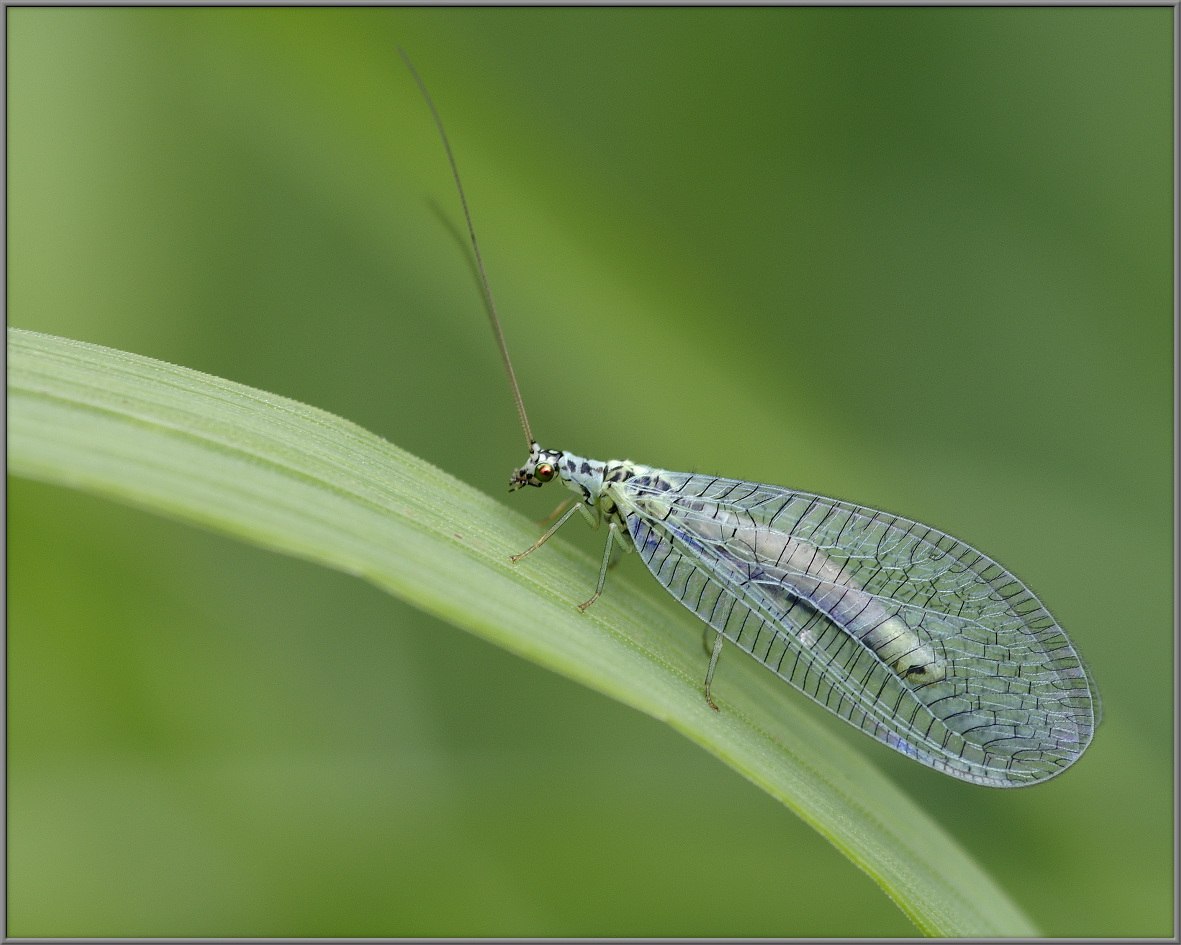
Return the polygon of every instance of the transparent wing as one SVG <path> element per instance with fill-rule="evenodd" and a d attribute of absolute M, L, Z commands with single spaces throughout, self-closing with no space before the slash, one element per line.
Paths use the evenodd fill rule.
<path fill-rule="evenodd" d="M 1046 780 L 1072 764 L 1090 744 L 1098 708 L 1082 662 L 1064 631 L 1029 588 L 1005 568 L 956 538 L 907 519 L 833 499 L 754 483 L 637 467 L 633 476 L 610 486 L 637 549 L 654 576 L 674 597 L 741 649 L 826 708 L 894 749 L 958 778 L 994 786 L 1018 786 Z"/>

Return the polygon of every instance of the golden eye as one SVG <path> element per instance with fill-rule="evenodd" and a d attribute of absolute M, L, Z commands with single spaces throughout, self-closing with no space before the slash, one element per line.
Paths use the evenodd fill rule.
<path fill-rule="evenodd" d="M 551 464 L 543 463 L 537 466 L 534 474 L 537 479 L 543 482 L 547 482 L 553 479 L 555 472 L 554 468 Z"/>

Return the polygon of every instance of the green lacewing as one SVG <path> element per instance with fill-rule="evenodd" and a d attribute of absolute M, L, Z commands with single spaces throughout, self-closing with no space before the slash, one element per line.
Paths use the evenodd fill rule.
<path fill-rule="evenodd" d="M 566 511 L 516 561 L 537 550 L 577 512 L 595 527 L 606 525 L 606 542 L 595 592 L 579 609 L 587 609 L 602 593 L 613 548 L 637 552 L 656 580 L 714 633 L 703 693 L 712 709 L 711 682 L 724 643 L 730 643 L 837 716 L 906 756 L 959 779 L 993 787 L 1017 787 L 1047 781 L 1074 763 L 1090 744 L 1099 718 L 1099 698 L 1082 660 L 1063 629 L 1031 589 L 1003 566 L 957 538 L 901 516 L 811 493 L 750 481 L 670 471 L 624 460 L 595 461 L 564 450 L 545 449 L 534 439 L 497 313 L 458 168 L 444 126 L 426 86 L 404 51 L 400 51 L 424 98 L 440 135 L 460 200 L 488 314 L 509 381 L 529 452 L 526 462 L 511 474 L 510 491 L 559 481 L 574 494 Z"/>

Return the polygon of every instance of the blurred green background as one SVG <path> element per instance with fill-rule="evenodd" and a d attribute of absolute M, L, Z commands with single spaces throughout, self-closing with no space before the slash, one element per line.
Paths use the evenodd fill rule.
<path fill-rule="evenodd" d="M 1107 716 L 1088 755 L 1059 780 L 1011 793 L 960 784 L 847 732 L 980 860 L 1047 933 L 1063 936 L 1173 935 L 1172 16 L 1171 9 L 324 10 L 8 8 L 8 324 L 92 341 L 200 369 L 338 412 L 496 496 L 524 452 L 457 225 L 458 206 L 435 130 L 394 48 L 406 47 L 434 93 L 455 145 L 536 433 L 548 446 L 797 486 L 904 513 L 967 539 L 1031 581 L 1095 668 Z M 868 878 L 781 806 L 662 725 L 512 657 L 349 578 L 60 488 L 8 480 L 8 934 L 16 936 L 909 935 L 914 929 Z M 540 519 L 555 498 L 530 492 L 511 501 Z M 628 558 L 611 580 L 650 583 L 641 563 Z M 571 524 L 565 538 L 597 553 L 602 538 Z"/>

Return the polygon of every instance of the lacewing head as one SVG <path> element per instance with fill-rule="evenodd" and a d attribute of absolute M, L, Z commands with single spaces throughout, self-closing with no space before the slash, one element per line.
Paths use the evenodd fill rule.
<path fill-rule="evenodd" d="M 539 487 L 553 480 L 557 474 L 561 451 L 543 450 L 538 443 L 532 442 L 530 454 L 525 464 L 511 473 L 509 484 L 509 492 L 515 491 L 525 486 Z"/>

